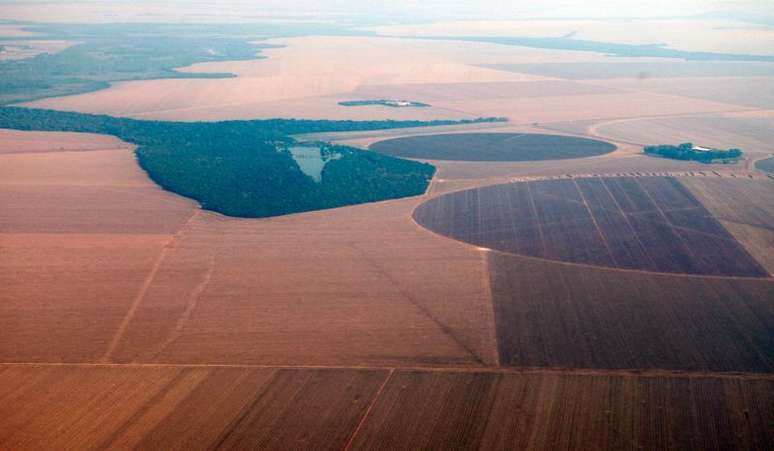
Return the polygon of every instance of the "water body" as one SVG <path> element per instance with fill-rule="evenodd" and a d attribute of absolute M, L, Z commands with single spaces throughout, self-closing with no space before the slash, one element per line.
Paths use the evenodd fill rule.
<path fill-rule="evenodd" d="M 322 172 L 326 164 L 331 160 L 339 158 L 339 154 L 327 155 L 323 155 L 322 149 L 318 146 L 295 146 L 288 149 L 294 159 L 302 172 L 310 177 L 317 183 L 322 182 Z"/>

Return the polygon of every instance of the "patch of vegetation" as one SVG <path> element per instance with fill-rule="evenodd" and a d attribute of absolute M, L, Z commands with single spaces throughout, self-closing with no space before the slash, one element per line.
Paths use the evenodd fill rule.
<path fill-rule="evenodd" d="M 705 163 L 732 163 L 740 159 L 743 153 L 740 149 L 711 149 L 695 146 L 691 143 L 684 143 L 677 145 L 653 145 L 644 147 L 644 154 L 679 160 L 688 160 L 697 161 Z"/>
<path fill-rule="evenodd" d="M 774 56 L 728 53 L 723 53 L 679 50 L 667 47 L 663 44 L 647 44 L 643 45 L 614 43 L 579 39 L 575 39 L 572 34 L 560 37 L 423 37 L 417 37 L 417 39 L 424 39 L 470 41 L 546 49 L 581 51 L 599 53 L 611 56 L 622 57 L 669 58 L 693 61 L 747 61 L 774 62 Z"/>
<path fill-rule="evenodd" d="M 323 24 L 284 24 L 200 25 L 99 24 L 95 25 L 31 25 L 23 28 L 39 35 L 14 40 L 48 39 L 73 41 L 79 43 L 60 52 L 49 54 L 41 54 L 28 59 L 0 61 L 0 106 L 51 97 L 75 94 L 108 88 L 111 82 L 121 81 L 174 78 L 229 78 L 235 75 L 227 73 L 189 73 L 176 70 L 196 63 L 258 59 L 260 50 L 277 47 L 253 41 L 275 37 L 299 36 L 309 34 L 354 34 L 342 27 Z"/>
<path fill-rule="evenodd" d="M 432 105 L 420 102 L 400 100 L 380 99 L 375 100 L 365 100 L 343 101 L 338 103 L 339 105 L 348 107 L 359 106 L 369 106 L 378 105 L 396 108 L 413 107 L 429 107 Z"/>
<path fill-rule="evenodd" d="M 85 132 L 112 135 L 137 146 L 138 161 L 152 179 L 165 189 L 199 201 L 204 208 L 232 216 L 247 217 L 267 217 L 424 194 L 435 170 L 431 165 L 338 145 L 319 144 L 328 159 L 319 182 L 302 172 L 288 149 L 297 142 L 289 134 L 351 131 L 458 124 L 464 121 L 342 121 L 273 119 L 269 120 L 206 122 L 175 122 L 147 121 L 106 116 L 13 107 L 0 108 L 0 128 L 43 131 Z"/>

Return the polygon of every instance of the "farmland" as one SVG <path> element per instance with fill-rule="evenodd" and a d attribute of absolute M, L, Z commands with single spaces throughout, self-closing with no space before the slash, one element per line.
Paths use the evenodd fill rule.
<path fill-rule="evenodd" d="M 463 133 L 450 135 L 427 135 L 390 139 L 372 144 L 369 150 L 388 155 L 407 158 L 430 160 L 489 161 L 533 161 L 570 159 L 597 156 L 612 152 L 616 149 L 614 145 L 600 141 L 566 136 L 530 134 L 488 133 Z"/>
<path fill-rule="evenodd" d="M 740 423 L 741 415 L 737 402 L 765 405 L 770 397 L 771 380 L 745 381 L 659 377 L 624 377 L 593 375 L 458 373 L 437 373 L 398 371 L 391 379 L 360 432 L 353 438 L 356 449 L 426 447 L 444 449 L 666 449 L 673 447 L 696 449 L 735 447 L 759 448 L 767 440 L 766 423 L 773 414 L 770 409 L 756 413 L 749 423 Z M 661 422 L 666 417 L 685 428 L 673 429 Z M 684 395 L 692 392 L 704 394 L 696 397 Z M 562 428 L 569 422 L 574 428 Z M 762 394 L 764 399 L 752 400 Z"/>
<path fill-rule="evenodd" d="M 0 393 L 4 399 L 0 412 L 4 420 L 0 426 L 0 445 L 5 449 L 37 448 L 44 443 L 54 448 L 224 449 L 243 448 L 278 449 L 314 447 L 318 449 L 356 449 L 430 447 L 465 449 L 661 449 L 675 447 L 694 449 L 725 448 L 762 449 L 773 439 L 769 425 L 774 419 L 772 392 L 774 381 L 764 377 L 704 377 L 673 375 L 650 376 L 541 373 L 404 371 L 341 369 L 264 369 L 244 367 L 202 367 L 26 366 L 0 365 Z M 42 386 L 46 390 L 45 403 L 38 402 Z M 563 427 L 567 421 L 578 426 L 570 429 Z M 59 415 L 51 416 L 52 407 Z"/>
<path fill-rule="evenodd" d="M 768 449 L 774 440 L 774 180 L 760 167 L 772 153 L 771 62 L 734 59 L 773 60 L 774 28 L 737 19 L 552 20 L 423 22 L 345 14 L 320 17 L 228 0 L 220 8 L 142 1 L 99 3 L 0 4 L 0 48 L 29 44 L 29 55 L 2 62 L 1 102 L 40 99 L 0 108 L 0 450 L 94 449 L 632 449 Z M 726 166 L 646 157 L 643 144 L 689 141 L 704 146 L 743 149 L 744 159 Z M 344 107 L 341 102 L 369 103 L 402 98 L 429 106 L 420 108 Z"/>
<path fill-rule="evenodd" d="M 757 162 L 756 163 L 756 168 L 757 168 L 770 173 L 774 173 L 774 158 L 766 158 L 768 159 L 761 160 Z"/>
<path fill-rule="evenodd" d="M 774 297 L 774 284 L 769 280 L 687 277 L 561 264 L 495 252 L 488 256 L 500 358 L 503 365 L 535 367 L 608 368 L 665 368 L 682 370 L 770 372 L 774 369 L 774 356 L 770 351 L 774 343 L 770 330 L 774 315 L 770 300 Z"/>
<path fill-rule="evenodd" d="M 770 274 L 774 274 L 774 231 L 771 226 L 774 220 L 774 188 L 767 181 L 724 180 L 721 184 L 714 180 L 702 180 L 691 178 L 685 178 L 683 183 L 706 207 L 737 240 L 742 243 L 755 258 L 768 270 Z"/>
<path fill-rule="evenodd" d="M 479 246 L 511 253 L 556 260 L 628 269 L 695 274 L 764 277 L 768 274 L 675 178 L 642 177 L 622 178 L 593 178 L 515 183 L 452 193 L 429 201 L 416 210 L 415 217 L 418 222 L 439 233 Z"/>

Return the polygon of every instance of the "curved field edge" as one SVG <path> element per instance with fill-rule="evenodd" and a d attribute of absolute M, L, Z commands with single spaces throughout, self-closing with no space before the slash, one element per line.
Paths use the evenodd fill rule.
<path fill-rule="evenodd" d="M 56 131 L 107 134 L 136 145 L 138 161 L 153 180 L 165 189 L 199 201 L 203 208 L 231 216 L 259 218 L 407 197 L 424 194 L 435 171 L 432 165 L 388 156 L 347 147 L 320 143 L 321 149 L 334 156 L 325 166 L 319 183 L 301 170 L 288 149 L 298 143 L 289 135 L 305 133 L 357 131 L 499 121 L 494 118 L 458 121 L 447 120 L 425 121 L 342 121 L 279 119 L 244 121 L 202 122 L 173 122 L 149 121 L 47 110 L 6 107 L 0 109 L 0 128 L 36 131 Z"/>
<path fill-rule="evenodd" d="M 604 141 L 586 138 L 558 135 L 527 133 L 454 133 L 413 136 L 396 138 L 376 142 L 369 147 L 370 150 L 392 156 L 424 160 L 481 162 L 519 162 L 574 159 L 601 156 L 615 151 L 617 147 L 613 144 Z"/>
<path fill-rule="evenodd" d="M 774 157 L 770 157 L 755 162 L 755 168 L 766 172 L 770 174 L 774 174 Z"/>
<path fill-rule="evenodd" d="M 670 177 L 580 177 L 571 179 L 514 182 L 469 189 L 445 194 L 426 201 L 414 210 L 413 217 L 417 223 L 438 234 L 479 247 L 530 258 L 580 265 L 659 273 L 730 277 L 766 278 L 770 273 L 736 238 L 716 214 L 711 213 L 695 195 L 677 179 Z M 747 208 L 766 211 L 751 203 Z M 764 215 L 758 222 L 770 222 Z"/>

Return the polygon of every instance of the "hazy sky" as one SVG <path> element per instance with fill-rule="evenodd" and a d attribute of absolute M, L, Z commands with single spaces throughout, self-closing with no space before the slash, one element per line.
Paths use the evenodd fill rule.
<path fill-rule="evenodd" d="M 230 22 L 242 15 L 248 21 L 261 16 L 273 16 L 292 15 L 296 16 L 365 15 L 396 18 L 400 20 L 469 19 L 569 18 L 613 18 L 618 17 L 641 18 L 689 16 L 712 13 L 727 15 L 731 18 L 740 14 L 774 16 L 774 0 L 547 0 L 541 1 L 505 0 L 223 0 L 219 1 L 187 0 L 160 1 L 156 0 L 88 0 L 78 1 L 0 0 L 0 19 L 10 19 L 44 21 L 56 21 L 77 16 L 78 11 L 94 10 L 117 21 L 149 17 L 171 17 L 175 14 L 182 18 L 201 17 L 231 17 Z"/>

